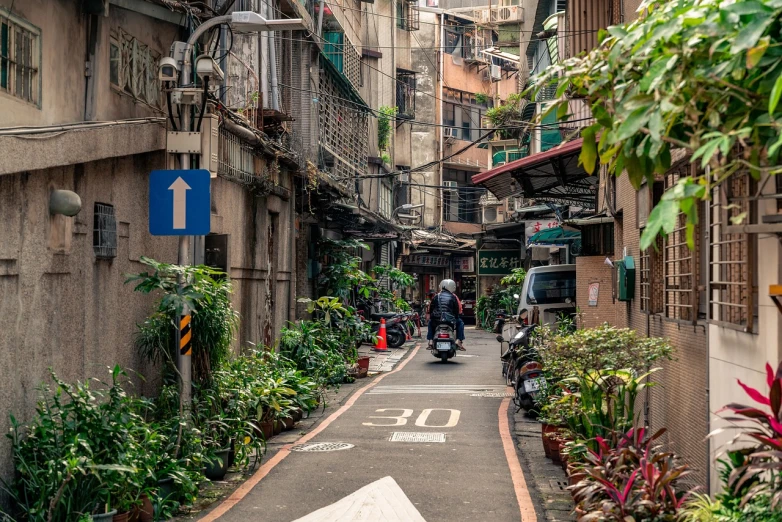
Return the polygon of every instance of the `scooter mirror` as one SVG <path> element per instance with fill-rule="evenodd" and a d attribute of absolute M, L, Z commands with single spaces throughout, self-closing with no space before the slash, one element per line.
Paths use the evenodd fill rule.
<path fill-rule="evenodd" d="M 497 335 L 496 340 L 501 343 L 505 342 L 505 341 L 502 335 Z"/>

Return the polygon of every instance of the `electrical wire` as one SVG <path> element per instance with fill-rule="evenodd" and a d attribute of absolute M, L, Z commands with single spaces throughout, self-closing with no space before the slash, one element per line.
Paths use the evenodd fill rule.
<path fill-rule="evenodd" d="M 341 107 L 345 110 L 351 110 L 372 115 L 373 117 L 388 116 L 382 115 L 377 110 L 357 102 L 335 95 L 324 93 L 280 83 L 279 86 L 299 91 L 335 99 L 359 107 L 355 109 L 347 107 Z M 557 128 L 564 122 L 556 122 L 558 123 L 533 125 L 522 125 L 495 127 L 481 127 L 470 129 L 479 131 L 488 130 L 494 131 L 507 130 L 516 130 L 528 128 Z M 395 121 L 411 123 L 423 126 L 449 128 L 453 128 L 453 125 L 437 124 L 413 119 L 397 118 L 393 118 Z M 581 119 L 568 120 L 567 123 L 592 120 L 592 118 L 579 118 Z"/>

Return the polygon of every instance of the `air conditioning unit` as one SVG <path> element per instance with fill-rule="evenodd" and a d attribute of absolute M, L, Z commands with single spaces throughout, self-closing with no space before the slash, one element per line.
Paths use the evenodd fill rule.
<path fill-rule="evenodd" d="M 524 12 L 522 6 L 505 6 L 496 8 L 496 22 L 500 23 L 523 22 L 523 14 Z"/>
<path fill-rule="evenodd" d="M 490 68 L 490 76 L 493 82 L 494 81 L 500 81 L 502 78 L 501 67 L 498 65 L 491 65 Z"/>
<path fill-rule="evenodd" d="M 458 182 L 452 181 L 444 181 L 443 184 L 443 190 L 446 191 L 450 192 L 455 191 L 458 189 Z"/>
<path fill-rule="evenodd" d="M 445 127 L 444 130 L 444 134 L 445 138 L 454 138 L 454 139 L 458 137 L 458 129 L 453 127 Z"/>
<path fill-rule="evenodd" d="M 489 206 L 483 208 L 482 223 L 496 223 L 498 220 L 498 214 L 496 206 Z"/>

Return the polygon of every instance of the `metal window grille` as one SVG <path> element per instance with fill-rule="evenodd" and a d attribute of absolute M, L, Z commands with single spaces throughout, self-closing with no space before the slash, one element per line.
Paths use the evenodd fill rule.
<path fill-rule="evenodd" d="M 344 32 L 324 32 L 324 38 L 327 42 L 324 46 L 324 54 L 337 69 L 341 73 L 347 78 L 354 88 L 359 89 L 361 86 L 361 55 L 356 48 L 350 41 Z"/>
<path fill-rule="evenodd" d="M 117 256 L 117 229 L 115 211 L 112 205 L 101 203 L 94 203 L 94 210 L 93 248 L 96 257 L 109 259 Z"/>
<path fill-rule="evenodd" d="M 319 76 L 319 81 L 321 96 L 318 103 L 319 117 L 319 144 L 321 148 L 321 155 L 319 159 L 322 168 L 328 172 L 337 182 L 343 184 L 348 191 L 352 189 L 353 183 L 350 178 L 365 173 L 367 165 L 368 130 L 368 115 L 357 104 L 341 101 L 348 98 L 352 95 L 343 88 L 330 70 L 322 67 Z"/>
<path fill-rule="evenodd" d="M 387 218 L 391 217 L 392 196 L 393 190 L 390 186 L 386 185 L 382 180 L 379 180 L 379 213 L 383 216 Z"/>
<path fill-rule="evenodd" d="M 746 223 L 754 223 L 756 208 L 749 198 L 753 193 L 754 182 L 747 172 L 735 174 L 719 187 L 713 189 L 712 198 L 709 204 L 709 224 L 711 243 L 709 265 L 709 320 L 714 323 L 752 333 L 757 331 L 757 287 L 754 283 L 754 268 L 756 256 L 755 240 L 757 236 L 744 233 L 725 233 L 724 228 L 732 224 L 731 219 L 745 213 Z"/>
<path fill-rule="evenodd" d="M 664 313 L 666 317 L 685 322 L 696 323 L 698 316 L 698 294 L 697 285 L 699 280 L 698 263 L 700 248 L 698 225 L 694 233 L 695 243 L 695 250 L 690 250 L 687 244 L 686 219 L 685 214 L 681 213 L 677 217 L 677 222 L 675 228 L 664 240 L 664 270 L 663 274 L 664 286 Z M 666 190 L 672 188 L 682 176 L 686 176 L 689 165 L 685 164 L 666 172 L 664 181 Z"/>
<path fill-rule="evenodd" d="M 158 78 L 158 64 L 161 55 L 121 29 L 112 34 L 110 44 L 110 77 L 113 84 L 136 99 L 154 106 L 161 106 L 160 86 Z"/>
<path fill-rule="evenodd" d="M 416 31 L 420 29 L 420 12 L 417 3 L 411 0 L 397 0 L 397 26 L 402 29 L 408 31 Z"/>
<path fill-rule="evenodd" d="M 37 105 L 40 104 L 41 85 L 39 73 L 40 57 L 40 30 L 34 26 L 0 9 L 0 91 Z"/>
<path fill-rule="evenodd" d="M 614 252 L 614 223 L 606 223 L 584 227 L 582 231 L 582 255 L 588 256 L 603 255 L 612 255 Z"/>
<path fill-rule="evenodd" d="M 416 89 L 416 73 L 397 71 L 396 93 L 397 111 L 397 117 L 407 119 L 415 119 L 415 105 L 416 99 L 415 95 Z"/>
<path fill-rule="evenodd" d="M 642 312 L 649 314 L 661 313 L 663 300 L 662 268 L 663 268 L 661 260 L 662 254 L 662 239 L 659 235 L 655 241 L 654 245 L 640 254 L 639 267 L 640 299 L 640 306 Z"/>
<path fill-rule="evenodd" d="M 219 132 L 218 145 L 219 157 L 218 174 L 227 178 L 235 180 L 244 183 L 251 183 L 255 180 L 256 164 L 255 154 L 252 147 L 235 135 L 221 127 Z"/>

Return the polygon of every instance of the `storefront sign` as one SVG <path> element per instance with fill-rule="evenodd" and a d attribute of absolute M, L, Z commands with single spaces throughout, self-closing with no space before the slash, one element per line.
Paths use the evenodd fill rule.
<path fill-rule="evenodd" d="M 423 254 L 416 254 L 410 256 L 405 260 L 405 264 L 412 265 L 423 266 L 446 267 L 448 266 L 448 258 L 444 256 L 429 255 Z"/>
<path fill-rule="evenodd" d="M 519 251 L 511 250 L 480 250 L 478 253 L 478 273 L 481 275 L 505 275 L 510 274 L 513 269 L 522 267 Z"/>
<path fill-rule="evenodd" d="M 599 282 L 590 283 L 588 291 L 588 306 L 597 306 L 598 297 L 599 293 Z"/>
<path fill-rule="evenodd" d="M 470 256 L 471 257 L 454 257 L 454 272 L 467 272 L 467 273 L 475 271 L 474 264 L 474 257 Z"/>
<path fill-rule="evenodd" d="M 542 219 L 538 220 L 529 220 L 523 221 L 525 225 L 525 243 L 535 234 L 543 230 L 554 228 L 560 226 L 559 222 L 555 219 Z"/>

